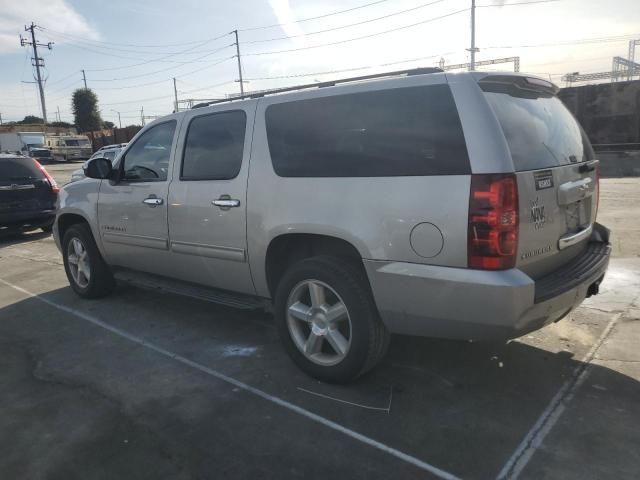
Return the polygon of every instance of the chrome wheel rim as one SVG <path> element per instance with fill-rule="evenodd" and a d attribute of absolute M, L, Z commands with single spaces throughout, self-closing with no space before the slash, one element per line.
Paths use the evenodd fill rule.
<path fill-rule="evenodd" d="M 81 240 L 75 236 L 68 244 L 67 249 L 67 259 L 70 273 L 75 283 L 82 288 L 86 288 L 90 281 L 91 273 L 89 260 L 87 251 Z"/>
<path fill-rule="evenodd" d="M 290 293 L 287 303 L 287 324 L 290 335 L 298 350 L 308 359 L 314 363 L 325 366 L 335 365 L 341 362 L 347 355 L 351 345 L 352 335 L 352 325 L 347 307 L 335 290 L 325 283 L 317 280 L 306 280 L 297 284 Z"/>

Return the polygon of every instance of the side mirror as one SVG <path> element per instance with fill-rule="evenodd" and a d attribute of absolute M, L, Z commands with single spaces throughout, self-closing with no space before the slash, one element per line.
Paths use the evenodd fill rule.
<path fill-rule="evenodd" d="M 86 177 L 98 179 L 105 179 L 110 177 L 112 173 L 112 166 L 111 161 L 106 158 L 102 157 L 98 157 L 88 161 L 86 166 L 82 166 Z"/>

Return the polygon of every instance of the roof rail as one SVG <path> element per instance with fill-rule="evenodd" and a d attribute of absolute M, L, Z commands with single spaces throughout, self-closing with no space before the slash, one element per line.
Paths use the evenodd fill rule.
<path fill-rule="evenodd" d="M 222 103 L 230 102 L 238 100 L 242 100 L 258 98 L 270 95 L 296 91 L 313 88 L 323 88 L 345 83 L 396 76 L 407 76 L 438 73 L 442 73 L 444 70 L 434 67 L 424 67 L 418 68 L 394 71 L 347 78 L 322 82 L 279 88 L 241 95 L 223 99 L 198 104 L 191 107 L 194 109 Z"/>

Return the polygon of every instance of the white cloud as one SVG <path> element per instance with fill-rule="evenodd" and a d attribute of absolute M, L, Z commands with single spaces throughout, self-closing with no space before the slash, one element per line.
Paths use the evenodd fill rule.
<path fill-rule="evenodd" d="M 20 49 L 19 34 L 25 35 L 24 26 L 34 22 L 39 25 L 70 35 L 82 36 L 91 39 L 98 39 L 99 37 L 94 29 L 90 27 L 87 21 L 64 0 L 1 0 L 0 5 L 0 53 L 7 53 Z M 44 43 L 50 41 L 42 31 L 37 38 Z M 56 43 L 64 43 L 63 39 L 57 38 Z"/>

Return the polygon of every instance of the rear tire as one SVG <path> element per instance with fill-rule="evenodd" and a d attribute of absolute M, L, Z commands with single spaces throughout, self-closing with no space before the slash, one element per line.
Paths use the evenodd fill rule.
<path fill-rule="evenodd" d="M 62 250 L 64 266 L 71 288 L 80 296 L 84 298 L 101 298 L 111 293 L 115 286 L 115 280 L 108 266 L 104 261 L 97 247 L 89 226 L 81 223 L 73 225 L 65 232 L 62 243 Z"/>
<path fill-rule="evenodd" d="M 379 317 L 365 274 L 356 266 L 340 258 L 328 256 L 319 256 L 300 261 L 287 270 L 277 287 L 274 311 L 278 329 L 284 348 L 297 366 L 310 375 L 325 382 L 336 383 L 349 382 L 371 369 L 383 358 L 389 343 L 389 334 Z"/>

